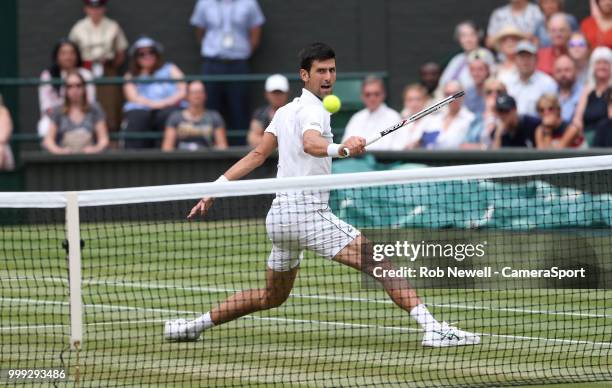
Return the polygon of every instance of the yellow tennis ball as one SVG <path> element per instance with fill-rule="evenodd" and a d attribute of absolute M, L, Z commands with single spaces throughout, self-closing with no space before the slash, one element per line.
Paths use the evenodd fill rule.
<path fill-rule="evenodd" d="M 339 111 L 341 107 L 341 102 L 339 98 L 337 96 L 333 95 L 327 95 L 323 100 L 323 104 L 326 110 L 331 113 L 333 114 Z"/>

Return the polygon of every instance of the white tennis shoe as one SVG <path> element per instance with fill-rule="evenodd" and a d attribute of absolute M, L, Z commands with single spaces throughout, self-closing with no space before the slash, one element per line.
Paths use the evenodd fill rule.
<path fill-rule="evenodd" d="M 435 330 L 426 331 L 423 338 L 422 346 L 431 347 L 448 347 L 452 346 L 475 345 L 480 343 L 480 338 L 477 334 L 464 331 L 452 326 L 445 322 L 442 322 L 439 328 Z"/>
<path fill-rule="evenodd" d="M 177 319 L 175 320 L 169 320 L 165 322 L 164 336 L 167 341 L 174 341 L 178 342 L 195 341 L 199 339 L 200 333 L 192 328 L 190 329 L 187 324 L 187 320 L 183 319 Z"/>

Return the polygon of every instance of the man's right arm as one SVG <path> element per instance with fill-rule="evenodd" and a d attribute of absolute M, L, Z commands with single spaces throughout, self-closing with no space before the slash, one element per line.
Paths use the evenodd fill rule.
<path fill-rule="evenodd" d="M 261 142 L 255 149 L 251 151 L 244 157 L 237 162 L 218 179 L 221 181 L 228 181 L 237 180 L 243 177 L 261 165 L 267 158 L 277 147 L 277 140 L 275 135 L 269 132 L 265 132 Z M 191 210 L 187 217 L 190 220 L 197 216 L 204 216 L 215 200 L 211 197 L 207 197 L 200 200 Z"/>
<path fill-rule="evenodd" d="M 258 146 L 237 162 L 228 170 L 223 174 L 229 181 L 240 179 L 262 165 L 263 163 L 277 147 L 277 141 L 276 136 L 266 131 L 263 136 L 262 140 Z"/>

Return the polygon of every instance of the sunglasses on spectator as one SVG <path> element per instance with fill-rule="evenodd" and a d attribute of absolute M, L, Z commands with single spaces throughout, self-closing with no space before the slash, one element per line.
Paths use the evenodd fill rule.
<path fill-rule="evenodd" d="M 363 93 L 364 97 L 368 98 L 371 97 L 378 97 L 382 96 L 382 92 L 367 92 Z"/>
<path fill-rule="evenodd" d="M 153 56 L 155 55 L 155 51 L 151 50 L 141 50 L 143 51 L 138 51 L 136 55 L 137 55 L 137 57 L 141 58 L 149 56 Z"/>
<path fill-rule="evenodd" d="M 568 47 L 587 47 L 587 44 L 585 40 L 570 40 L 568 43 Z"/>
<path fill-rule="evenodd" d="M 495 93 L 502 93 L 505 91 L 501 89 L 486 89 L 485 91 L 485 95 L 491 95 Z"/>
<path fill-rule="evenodd" d="M 64 86 L 68 89 L 79 88 L 79 89 L 83 87 L 84 86 L 83 83 L 68 83 Z"/>
<path fill-rule="evenodd" d="M 542 113 L 555 112 L 559 109 L 558 108 L 554 106 L 546 106 L 544 107 L 538 107 L 537 109 L 538 113 Z"/>

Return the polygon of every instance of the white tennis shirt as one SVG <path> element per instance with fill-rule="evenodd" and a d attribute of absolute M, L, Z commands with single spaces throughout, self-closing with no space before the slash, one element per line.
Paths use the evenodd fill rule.
<path fill-rule="evenodd" d="M 273 119 L 265 131 L 270 133 L 277 137 L 279 159 L 277 177 L 294 177 L 331 174 L 332 157 L 315 157 L 303 151 L 303 133 L 308 130 L 316 130 L 332 144 L 333 138 L 330 123 L 330 113 L 325 110 L 321 100 L 308 90 L 302 89 L 302 95 L 279 109 L 275 114 Z M 308 194 L 327 204 L 328 192 L 313 191 Z M 277 193 L 277 196 L 290 195 L 294 196 L 296 192 L 289 193 Z M 306 194 L 302 190 L 299 195 Z"/>

